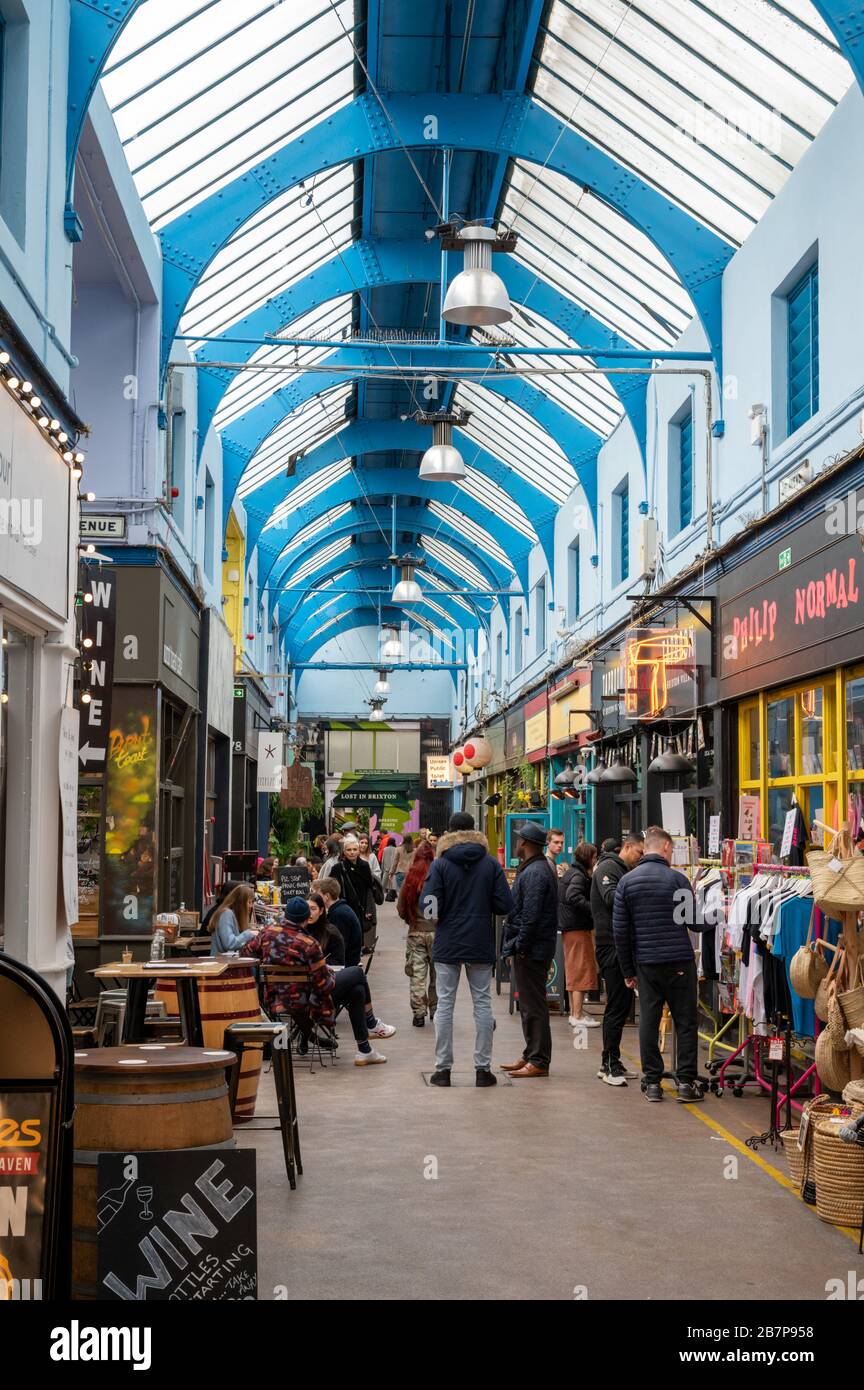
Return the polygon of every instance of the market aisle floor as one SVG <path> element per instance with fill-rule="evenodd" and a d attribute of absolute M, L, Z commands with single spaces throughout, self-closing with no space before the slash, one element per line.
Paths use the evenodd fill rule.
<path fill-rule="evenodd" d="M 345 1027 L 338 1065 L 313 1073 L 298 1063 L 297 1079 L 304 1171 L 293 1194 L 287 1185 L 278 1133 L 239 1134 L 241 1147 L 254 1142 L 258 1155 L 261 1298 L 307 1299 L 513 1300 L 572 1299 L 582 1287 L 590 1299 L 824 1299 L 827 1279 L 864 1274 L 864 1262 L 851 1238 L 823 1223 L 762 1166 L 786 1174 L 784 1155 L 762 1148 L 756 1162 L 704 1121 L 716 1122 L 739 1142 L 768 1127 L 768 1099 L 708 1096 L 696 1113 L 669 1098 L 661 1105 L 648 1105 L 635 1082 L 620 1091 L 598 1082 L 599 1030 L 592 1030 L 588 1053 L 574 1050 L 567 1021 L 553 1018 L 553 1072 L 548 1080 L 515 1082 L 479 1092 L 473 1086 L 471 1001 L 463 980 L 457 1005 L 455 1082 L 449 1091 L 428 1088 L 421 1074 L 432 1069 L 433 1030 L 411 1028 L 403 945 L 405 932 L 392 907 L 384 906 L 371 982 L 376 1009 L 400 1031 L 382 1046 L 388 1065 L 357 1069 Z M 510 1061 L 521 1052 L 521 1028 L 504 995 L 496 999 L 495 1063 Z M 262 1078 L 262 1101 L 273 1112 L 270 1078 Z M 635 1030 L 627 1029 L 624 1047 L 635 1054 Z"/>

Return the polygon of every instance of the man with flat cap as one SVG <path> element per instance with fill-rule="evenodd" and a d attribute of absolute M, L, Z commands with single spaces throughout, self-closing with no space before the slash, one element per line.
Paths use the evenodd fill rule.
<path fill-rule="evenodd" d="M 515 909 L 509 913 L 507 939 L 518 996 L 525 1045 L 520 1059 L 503 1067 L 514 1079 L 548 1077 L 551 1060 L 551 1033 L 546 988 L 550 966 L 555 956 L 558 924 L 558 879 L 546 860 L 546 832 L 538 823 L 525 822 L 517 829 L 517 854 L 520 860 L 512 891 Z"/>

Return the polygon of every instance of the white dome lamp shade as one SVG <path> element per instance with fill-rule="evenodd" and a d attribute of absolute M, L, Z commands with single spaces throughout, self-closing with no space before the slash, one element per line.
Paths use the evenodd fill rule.
<path fill-rule="evenodd" d="M 385 715 L 383 706 L 385 702 L 383 699 L 378 699 L 374 698 L 367 702 L 371 705 L 370 722 L 384 722 Z"/>
<path fill-rule="evenodd" d="M 392 626 L 382 628 L 383 644 L 381 650 L 381 658 L 387 661 L 401 661 L 405 655 L 398 629 Z"/>
<path fill-rule="evenodd" d="M 444 418 L 433 420 L 433 443 L 422 457 L 418 476 L 423 480 L 449 482 L 465 479 L 467 472 L 463 457 L 452 443 L 453 420 Z"/>
<path fill-rule="evenodd" d="M 493 245 L 499 242 L 498 234 L 492 228 L 480 226 L 465 226 L 458 232 L 456 240 L 464 249 L 464 268 L 455 277 L 448 288 L 441 315 L 449 323 L 471 327 L 493 326 L 507 322 L 514 316 L 507 291 L 502 280 L 491 268 Z"/>
<path fill-rule="evenodd" d="M 392 600 L 393 604 L 410 604 L 422 601 L 423 595 L 422 590 L 414 577 L 414 566 L 406 563 L 402 568 L 402 576 L 393 589 Z"/>
<path fill-rule="evenodd" d="M 388 673 L 386 669 L 380 669 L 378 672 L 378 679 L 373 689 L 373 696 L 388 696 L 391 692 L 391 687 L 388 678 Z"/>

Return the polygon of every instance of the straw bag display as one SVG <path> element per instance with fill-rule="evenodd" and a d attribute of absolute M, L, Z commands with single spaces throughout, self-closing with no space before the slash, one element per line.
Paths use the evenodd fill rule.
<path fill-rule="evenodd" d="M 798 1147 L 798 1136 L 799 1132 L 797 1128 L 782 1130 L 779 1135 L 783 1146 L 789 1170 L 790 1178 L 799 1192 L 803 1186 L 805 1171 L 805 1154 Z"/>
<path fill-rule="evenodd" d="M 864 1079 L 851 1080 L 843 1091 L 843 1099 L 845 1103 L 851 1106 L 859 1105 L 864 1106 Z"/>
<path fill-rule="evenodd" d="M 846 1041 L 846 1022 L 836 989 L 836 985 L 831 985 L 829 989 L 828 1017 L 825 1030 L 830 1039 L 834 1051 L 838 1053 L 848 1052 L 850 1046 Z"/>
<path fill-rule="evenodd" d="M 857 854 L 847 859 L 838 859 L 836 853 L 840 837 L 836 836 L 831 848 L 826 851 L 811 851 L 806 855 L 811 872 L 814 899 L 823 910 L 835 914 L 864 910 L 864 855 Z"/>
<path fill-rule="evenodd" d="M 828 972 L 828 967 L 819 948 L 819 943 L 812 943 L 815 908 L 811 913 L 806 942 L 794 954 L 790 962 L 789 971 L 792 987 L 801 998 L 815 999 L 819 983 Z"/>
<path fill-rule="evenodd" d="M 856 969 L 856 979 L 851 988 L 844 991 L 838 991 L 837 998 L 848 1028 L 855 1028 L 864 1027 L 864 971 L 860 957 Z"/>
<path fill-rule="evenodd" d="M 851 1079 L 851 1055 L 848 1050 L 838 1051 L 834 1046 L 827 1028 L 820 1035 L 816 1041 L 815 1054 L 816 1067 L 820 1078 L 827 1090 L 838 1093 L 842 1092 Z"/>
<path fill-rule="evenodd" d="M 824 1095 L 819 1095 L 804 1105 L 798 1131 L 796 1137 L 796 1147 L 802 1129 L 805 1131 L 801 1149 L 796 1150 L 800 1157 L 801 1178 L 800 1183 L 800 1194 L 806 1202 L 813 1205 L 816 1199 L 814 1154 L 813 1149 L 814 1132 L 816 1124 L 836 1108 L 836 1102 Z"/>
<path fill-rule="evenodd" d="M 838 1132 L 842 1124 L 849 1124 L 846 1117 L 840 1123 L 825 1118 L 816 1124 L 813 1145 L 816 1192 L 816 1208 L 819 1218 L 828 1223 L 859 1228 L 864 1216 L 864 1149 L 860 1145 L 842 1140 Z M 864 1106 L 852 1106 L 852 1120 L 864 1111 Z"/>
<path fill-rule="evenodd" d="M 816 1015 L 823 1023 L 828 1022 L 829 988 L 835 977 L 839 978 L 842 964 L 845 957 L 845 951 L 844 947 L 839 947 L 834 953 L 827 973 L 819 983 L 815 996 L 814 1007 Z"/>

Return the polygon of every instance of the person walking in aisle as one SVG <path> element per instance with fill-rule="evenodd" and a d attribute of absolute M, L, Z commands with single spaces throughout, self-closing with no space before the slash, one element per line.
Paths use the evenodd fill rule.
<path fill-rule="evenodd" d="M 520 860 L 513 887 L 513 909 L 509 916 L 506 953 L 511 957 L 525 1045 L 521 1059 L 502 1067 L 514 1078 L 539 1078 L 548 1076 L 551 1062 L 551 1033 L 546 988 L 550 965 L 555 956 L 558 926 L 558 880 L 545 855 L 546 836 L 542 827 L 530 822 L 522 825 L 517 832 L 517 854 Z"/>
<path fill-rule="evenodd" d="M 359 841 L 359 856 L 369 867 L 372 873 L 373 877 L 381 881 L 381 868 L 377 857 L 372 850 L 369 838 L 367 834 L 362 834 L 358 837 Z"/>
<path fill-rule="evenodd" d="M 409 868 L 411 864 L 414 851 L 414 841 L 412 836 L 408 835 L 404 839 L 402 844 L 399 848 L 392 871 L 392 875 L 390 883 L 391 887 L 400 892 Z"/>
<path fill-rule="evenodd" d="M 435 1017 L 435 1070 L 429 1084 L 450 1087 L 453 1061 L 453 1014 L 461 971 L 464 967 L 472 997 L 475 1025 L 475 1084 L 479 1087 L 495 1086 L 497 1080 L 491 1070 L 494 1022 L 491 997 L 492 976 L 495 959 L 494 915 L 508 915 L 514 904 L 503 870 L 489 852 L 486 837 L 475 830 L 473 816 L 459 811 L 450 817 L 449 832 L 441 837 L 419 901 L 423 919 L 436 922 L 433 950 L 438 1001 Z"/>
<path fill-rule="evenodd" d="M 598 979 L 593 930 L 594 924 L 590 904 L 592 877 L 597 859 L 597 848 L 591 843 L 583 842 L 576 846 L 572 865 L 559 882 L 558 913 L 558 924 L 562 937 L 565 966 L 565 983 L 570 1002 L 569 1024 L 575 1029 L 600 1027 L 600 1020 L 584 1013 L 585 993 L 598 988 Z"/>
<path fill-rule="evenodd" d="M 613 906 L 613 934 L 617 957 L 628 988 L 638 988 L 640 1007 L 640 1049 L 643 1074 L 642 1089 L 648 1101 L 663 1100 L 662 1079 L 664 1068 L 659 1043 L 659 1028 L 664 1004 L 668 1004 L 677 1034 L 677 1100 L 689 1103 L 702 1101 L 702 1092 L 696 1084 L 698 1063 L 697 979 L 695 958 L 688 930 L 704 931 L 707 924 L 698 921 L 692 889 L 686 876 L 671 866 L 673 843 L 670 834 L 660 827 L 650 827 L 645 834 L 645 853 L 640 863 L 622 878 L 616 889 Z"/>
<path fill-rule="evenodd" d="M 644 852 L 644 838 L 640 831 L 626 834 L 620 847 L 614 842 L 603 841 L 607 849 L 602 851 L 591 879 L 591 907 L 595 931 L 595 953 L 606 991 L 607 1000 L 603 1020 L 603 1051 L 598 1078 L 611 1086 L 626 1086 L 629 1079 L 635 1079 L 637 1075 L 622 1063 L 620 1049 L 624 1026 L 630 1011 L 632 992 L 627 986 L 615 950 L 612 922 L 613 905 L 616 889 L 623 876 L 638 864 Z"/>
<path fill-rule="evenodd" d="M 383 902 L 383 891 L 379 880 L 375 878 L 369 866 L 360 856 L 360 842 L 355 835 L 346 835 L 342 842 L 342 852 L 330 875 L 339 883 L 342 895 L 357 915 L 363 928 L 364 936 L 363 947 L 367 952 L 373 948 L 377 938 L 377 905 Z"/>
<path fill-rule="evenodd" d="M 334 867 L 338 863 L 341 852 L 342 842 L 342 835 L 334 834 L 325 841 L 324 856 L 324 861 L 318 874 L 320 880 L 330 876 Z"/>
<path fill-rule="evenodd" d="M 435 923 L 425 918 L 420 908 L 420 897 L 431 865 L 435 857 L 434 848 L 426 841 L 422 841 L 417 848 L 397 902 L 397 913 L 408 926 L 405 972 L 410 981 L 410 1002 L 414 1027 L 424 1027 L 427 1011 L 434 1020 L 437 1001 L 433 952 Z"/>

